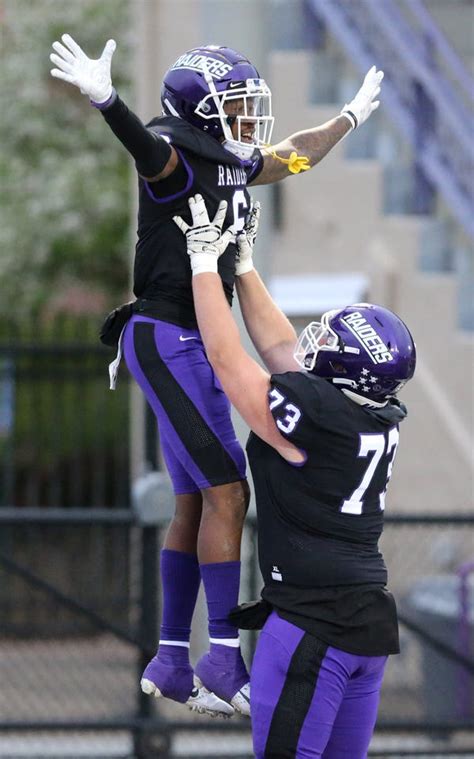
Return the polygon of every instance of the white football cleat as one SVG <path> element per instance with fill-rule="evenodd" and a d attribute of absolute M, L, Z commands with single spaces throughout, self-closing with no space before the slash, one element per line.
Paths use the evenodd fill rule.
<path fill-rule="evenodd" d="M 233 706 L 218 697 L 212 692 L 202 686 L 200 687 L 195 687 L 187 701 L 186 704 L 191 710 L 203 714 L 207 714 L 213 717 L 221 716 L 226 719 L 232 717 L 235 712 Z"/>
<path fill-rule="evenodd" d="M 185 704 L 191 710 L 214 717 L 222 716 L 224 718 L 229 718 L 233 716 L 235 712 L 232 706 L 219 698 L 213 693 L 202 687 L 194 687 L 188 699 Z M 148 695 L 152 695 L 156 698 L 164 697 L 157 686 L 150 679 L 142 678 L 141 683 L 141 688 L 144 693 Z"/>
<path fill-rule="evenodd" d="M 140 682 L 141 689 L 144 693 L 148 695 L 153 695 L 156 699 L 162 696 L 161 691 L 157 687 L 150 679 L 142 678 Z"/>
<path fill-rule="evenodd" d="M 245 716 L 249 717 L 251 716 L 250 707 L 250 683 L 246 683 L 233 697 L 230 702 L 236 711 Z"/>

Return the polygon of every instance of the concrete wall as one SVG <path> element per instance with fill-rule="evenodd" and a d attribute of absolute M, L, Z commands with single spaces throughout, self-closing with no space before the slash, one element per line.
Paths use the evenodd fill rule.
<path fill-rule="evenodd" d="M 307 174 L 288 179 L 282 185 L 283 227 L 274 237 L 271 247 L 270 274 L 275 275 L 301 273 L 362 272 L 370 279 L 369 299 L 392 308 L 406 320 L 416 339 L 419 360 L 416 377 L 402 393 L 411 413 L 401 429 L 401 443 L 388 500 L 397 511 L 462 511 L 472 508 L 473 357 L 474 335 L 457 330 L 456 280 L 451 273 L 422 273 L 418 267 L 421 237 L 431 220 L 413 216 L 384 216 L 382 212 L 381 167 L 377 161 L 346 160 L 344 154 L 350 140 L 350 134 L 320 165 Z M 273 54 L 270 80 L 273 90 L 277 123 L 277 139 L 298 129 L 321 123 L 337 113 L 334 106 L 308 107 L 304 96 L 312 57 L 303 52 L 286 52 Z"/>
<path fill-rule="evenodd" d="M 422 273 L 418 266 L 421 238 L 431 220 L 406 216 L 384 216 L 382 210 L 382 166 L 375 161 L 345 159 L 350 135 L 314 170 L 281 182 L 282 210 L 279 232 L 270 229 L 271 195 L 265 188 L 254 193 L 263 202 L 263 220 L 256 253 L 256 264 L 267 282 L 279 275 L 358 271 L 369 277 L 371 299 L 394 309 L 406 320 L 415 335 L 419 356 L 418 373 L 403 395 L 410 407 L 410 416 L 402 428 L 402 440 L 389 501 L 399 510 L 464 510 L 472 505 L 473 335 L 457 330 L 456 284 L 451 274 Z M 139 114 L 145 118 L 159 113 L 159 87 L 163 73 L 181 52 L 200 43 L 223 42 L 247 53 L 255 61 L 272 88 L 276 121 L 274 143 L 295 131 L 319 124 L 338 113 L 336 106 L 309 106 L 309 87 L 315 58 L 305 52 L 276 52 L 269 57 L 266 17 L 270 6 L 261 0 L 135 0 L 138 38 L 136 76 Z M 244 442 L 247 430 L 236 415 L 238 434 Z"/>

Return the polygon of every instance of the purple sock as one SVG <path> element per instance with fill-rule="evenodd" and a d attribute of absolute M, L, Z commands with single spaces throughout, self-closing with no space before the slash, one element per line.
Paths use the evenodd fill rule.
<path fill-rule="evenodd" d="M 196 664 L 194 671 L 205 687 L 229 703 L 250 679 L 241 655 L 238 629 L 229 622 L 228 615 L 230 611 L 238 602 L 241 563 L 236 561 L 201 565 L 200 569 L 204 585 L 208 609 L 210 646 L 210 651 L 202 656 Z"/>
<path fill-rule="evenodd" d="M 220 650 L 224 645 L 227 650 L 239 647 L 239 630 L 229 622 L 228 617 L 230 610 L 238 604 L 241 562 L 237 561 L 219 563 L 201 564 L 200 569 L 205 591 L 208 610 L 209 628 L 209 634 L 211 645 L 211 652 L 216 645 Z"/>
<path fill-rule="evenodd" d="M 168 549 L 163 549 L 161 553 L 161 574 L 163 593 L 163 611 L 160 632 L 160 652 L 174 654 L 177 649 L 188 652 L 192 620 L 201 578 L 198 561 L 195 555 Z"/>
<path fill-rule="evenodd" d="M 160 691 L 163 696 L 183 703 L 187 701 L 193 689 L 193 670 L 189 662 L 189 649 L 186 647 L 165 645 L 160 647 L 157 655 L 149 662 L 142 675 L 142 679 L 151 681 Z"/>
<path fill-rule="evenodd" d="M 193 689 L 193 670 L 189 661 L 189 642 L 191 630 L 191 623 L 201 579 L 197 557 L 187 553 L 166 549 L 161 551 L 161 574 L 163 594 L 163 611 L 158 653 L 148 664 L 143 673 L 142 680 L 152 682 L 159 690 L 163 696 L 182 703 L 187 701 Z"/>

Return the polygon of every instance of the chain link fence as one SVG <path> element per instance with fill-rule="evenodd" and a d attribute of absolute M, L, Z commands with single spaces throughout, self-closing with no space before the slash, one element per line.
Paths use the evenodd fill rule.
<path fill-rule="evenodd" d="M 155 757 L 252 757 L 249 722 L 239 717 L 226 722 L 195 715 L 171 701 L 149 699 L 139 691 L 139 675 L 156 648 L 160 610 L 158 558 L 165 527 L 165 505 L 153 518 L 132 508 L 129 468 L 129 386 L 125 370 L 115 393 L 107 393 L 107 365 L 111 355 L 97 344 L 97 321 L 73 319 L 54 324 L 0 325 L 0 759 L 41 758 L 151 759 Z M 401 617 L 401 655 L 389 659 L 371 756 L 474 755 L 473 664 L 474 589 L 469 569 L 472 556 L 474 517 L 467 515 L 387 516 L 382 546 Z M 243 542 L 242 601 L 259 597 L 255 523 L 248 519 Z M 190 656 L 195 661 L 207 645 L 206 609 L 201 596 L 195 614 Z M 250 665 L 257 633 L 242 632 L 243 654 Z M 157 443 L 155 425 L 146 424 L 146 450 L 150 460 Z"/>
<path fill-rule="evenodd" d="M 0 512 L 3 534 L 29 534 L 20 556 L 0 554 L 1 618 L 9 623 L 3 624 L 0 653 L 0 757 L 41 756 L 151 757 L 156 756 L 252 756 L 249 722 L 237 718 L 227 723 L 192 714 L 179 705 L 142 696 L 137 685 L 144 663 L 155 649 L 160 600 L 157 581 L 157 555 L 164 531 L 162 524 L 144 527 L 136 523 L 133 511 L 112 513 L 97 523 L 81 524 L 74 512 L 49 517 L 37 509 L 37 523 L 24 524 L 25 513 L 16 523 L 13 510 Z M 474 583 L 468 582 L 469 609 L 465 620 L 460 613 L 460 576 L 454 572 L 438 573 L 437 554 L 430 549 L 442 537 L 456 541 L 459 560 L 467 559 L 473 542 L 474 517 L 388 517 L 384 540 L 392 582 L 401 614 L 401 654 L 389 659 L 381 700 L 374 750 L 387 730 L 407 736 L 425 751 L 438 738 L 458 751 L 474 750 L 465 737 L 474 727 L 474 664 L 472 658 L 474 631 Z M 86 562 L 78 551 L 70 553 L 64 573 L 49 570 L 47 561 L 37 562 L 43 547 L 59 541 L 61 532 L 73 533 L 87 547 Z M 244 539 L 244 568 L 241 599 L 256 598 L 260 584 L 256 563 L 256 525 L 249 520 Z M 102 545 L 115 530 L 121 532 L 122 552 L 110 557 L 117 585 L 95 583 L 95 549 L 102 556 Z M 191 654 L 195 660 L 207 644 L 205 613 L 201 601 L 195 617 Z M 256 634 L 243 633 L 244 656 L 250 664 Z M 10 600 L 5 603 L 5 588 L 15 588 Z M 154 535 L 155 540 L 147 543 L 143 534 Z M 466 621 L 469 634 L 467 640 L 462 634 Z M 151 616 L 144 618 L 143 608 L 147 608 Z"/>

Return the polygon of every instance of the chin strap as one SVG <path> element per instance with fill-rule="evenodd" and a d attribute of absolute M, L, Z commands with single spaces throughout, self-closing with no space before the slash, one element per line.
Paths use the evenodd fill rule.
<path fill-rule="evenodd" d="M 343 394 L 359 405 L 366 406 L 370 408 L 379 409 L 383 408 L 387 406 L 388 400 L 381 402 L 377 402 L 373 400 L 366 398 L 355 392 L 345 388 L 340 388 Z"/>
<path fill-rule="evenodd" d="M 228 140 L 224 140 L 222 144 L 224 148 L 236 156 L 242 161 L 247 161 L 251 159 L 255 150 L 257 146 L 253 144 L 247 144 L 241 143 L 235 140 L 230 140 L 226 139 Z"/>
<path fill-rule="evenodd" d="M 290 173 L 295 174 L 309 170 L 311 167 L 307 156 L 298 155 L 296 151 L 292 151 L 288 159 L 279 156 L 270 146 L 265 146 L 270 156 L 287 165 Z"/>

